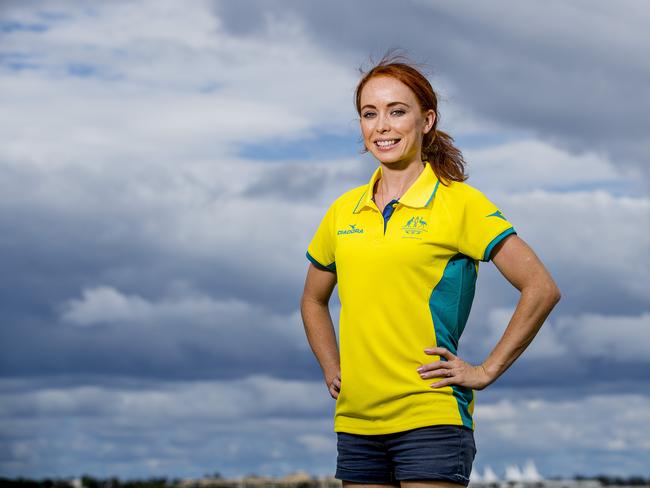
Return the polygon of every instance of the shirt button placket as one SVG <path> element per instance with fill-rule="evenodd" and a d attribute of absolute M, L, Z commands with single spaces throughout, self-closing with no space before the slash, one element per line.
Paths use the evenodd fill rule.
<path fill-rule="evenodd" d="M 398 202 L 398 200 L 394 199 L 386 205 L 383 211 L 384 227 L 384 237 L 385 235 L 388 221 L 392 215 Z"/>

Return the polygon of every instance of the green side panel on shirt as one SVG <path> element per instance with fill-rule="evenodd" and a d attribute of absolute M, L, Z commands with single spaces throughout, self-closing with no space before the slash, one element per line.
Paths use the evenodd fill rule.
<path fill-rule="evenodd" d="M 476 262 L 471 258 L 462 254 L 456 254 L 447 263 L 442 277 L 431 293 L 429 300 L 429 306 L 435 330 L 437 346 L 447 348 L 451 353 L 456 354 L 459 340 L 468 319 L 475 293 L 475 286 L 477 277 Z M 456 385 L 452 385 L 453 392 L 457 402 L 460 415 L 465 426 L 473 429 L 473 422 L 469 407 L 473 399 L 473 389 Z M 441 357 L 441 361 L 445 361 L 445 357 Z"/>

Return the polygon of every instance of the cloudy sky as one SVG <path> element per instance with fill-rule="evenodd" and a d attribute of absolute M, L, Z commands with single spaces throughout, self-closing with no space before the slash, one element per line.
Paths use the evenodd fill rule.
<path fill-rule="evenodd" d="M 233 1 L 41 2 L 4 0 L 0 5 L 0 449 L 0 474 L 7 476 L 122 476 L 282 475 L 301 469 L 318 476 L 334 473 L 337 443 L 332 422 L 334 405 L 307 342 L 298 308 L 307 266 L 305 249 L 329 202 L 344 191 L 365 183 L 378 163 L 361 151 L 353 93 L 360 72 L 393 46 L 406 50 L 414 62 L 422 63 L 440 98 L 440 129 L 452 134 L 465 155 L 470 182 L 497 203 L 554 276 L 564 296 L 529 349 L 495 384 L 477 394 L 475 474 L 489 467 L 502 476 L 507 466 L 533 459 L 543 476 L 593 474 L 650 475 L 650 235 L 650 125 L 649 5 L 641 1 L 454 2 L 365 0 L 320 2 L 243 0 Z M 476 300 L 458 353 L 468 361 L 481 363 L 503 332 L 520 296 L 491 263 L 481 263 Z M 339 305 L 334 295 L 331 309 L 336 320 Z"/>

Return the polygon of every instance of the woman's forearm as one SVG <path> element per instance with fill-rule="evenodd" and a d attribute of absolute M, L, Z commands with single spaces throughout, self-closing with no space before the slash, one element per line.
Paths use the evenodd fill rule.
<path fill-rule="evenodd" d="M 329 310 L 328 305 L 313 300 L 303 299 L 301 303 L 301 312 L 303 323 L 309 344 L 320 365 L 326 380 L 331 380 L 340 370 L 340 360 L 334 327 Z"/>
<path fill-rule="evenodd" d="M 554 283 L 542 286 L 533 286 L 522 289 L 520 298 L 510 321 L 501 338 L 482 365 L 490 384 L 504 373 L 529 345 L 560 298 L 560 293 Z"/>

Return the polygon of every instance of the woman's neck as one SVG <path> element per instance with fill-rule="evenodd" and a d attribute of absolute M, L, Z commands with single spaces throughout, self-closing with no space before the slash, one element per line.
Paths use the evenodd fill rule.
<path fill-rule="evenodd" d="M 420 161 L 421 162 L 414 161 L 406 166 L 402 167 L 381 163 L 381 171 L 382 175 L 378 183 L 378 190 L 389 199 L 401 197 L 416 180 L 423 170 L 426 162 Z"/>

